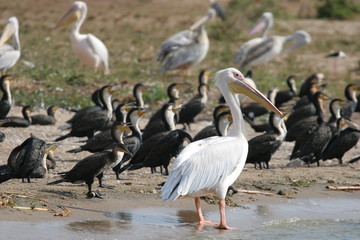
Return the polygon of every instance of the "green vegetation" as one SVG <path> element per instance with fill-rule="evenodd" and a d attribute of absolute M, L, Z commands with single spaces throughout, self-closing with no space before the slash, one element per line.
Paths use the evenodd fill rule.
<path fill-rule="evenodd" d="M 13 96 L 18 104 L 45 105 L 58 104 L 64 107 L 77 108 L 91 104 L 90 95 L 94 90 L 106 84 L 117 83 L 125 80 L 129 83 L 113 97 L 120 99 L 131 96 L 132 86 L 141 81 L 149 87 L 149 93 L 144 96 L 147 103 L 154 108 L 166 98 L 166 87 L 173 82 L 186 82 L 192 85 L 183 91 L 196 90 L 197 78 L 199 70 L 205 68 L 214 72 L 222 68 L 232 66 L 232 60 L 239 47 L 246 41 L 255 36 L 247 36 L 247 31 L 264 11 L 272 11 L 275 18 L 274 28 L 270 30 L 270 35 L 287 35 L 298 29 L 310 30 L 313 40 L 311 44 L 260 66 L 252 67 L 258 88 L 264 92 L 276 86 L 282 89 L 286 88 L 285 79 L 291 74 L 297 74 L 302 80 L 314 72 L 321 72 L 335 80 L 331 67 L 323 68 L 324 64 L 318 64 L 325 60 L 323 56 L 331 51 L 340 49 L 350 53 L 360 52 L 360 44 L 351 32 L 347 34 L 336 34 L 330 31 L 317 32 L 323 25 L 314 27 L 312 22 L 296 20 L 300 3 L 288 0 L 279 1 L 271 0 L 254 1 L 250 0 L 232 0 L 224 1 L 227 14 L 225 23 L 218 19 L 210 21 L 206 26 L 210 41 L 210 48 L 207 56 L 203 63 L 193 69 L 190 76 L 184 76 L 182 72 L 176 71 L 163 74 L 157 72 L 159 65 L 155 60 L 159 46 L 169 36 L 188 27 L 205 12 L 208 6 L 207 1 L 194 3 L 193 1 L 166 1 L 166 5 L 155 1 L 128 1 L 115 4 L 107 1 L 88 1 L 88 16 L 81 29 L 82 33 L 90 32 L 102 39 L 109 49 L 111 74 L 105 77 L 101 71 L 95 73 L 91 68 L 83 67 L 72 52 L 69 36 L 70 26 L 53 30 L 54 25 L 70 6 L 71 2 L 55 1 L 50 6 L 38 0 L 34 1 L 9 0 L 0 2 L 3 19 L 15 15 L 20 20 L 20 39 L 22 47 L 22 54 L 20 60 L 8 73 L 16 75 L 12 86 Z M 343 87 L 349 82 L 353 81 L 354 74 L 342 74 L 337 86 L 329 85 L 330 96 L 343 96 Z M 211 93 L 216 96 L 217 90 L 211 85 Z M 23 61 L 34 63 L 33 68 Z M 216 105 L 216 98 L 209 101 Z M 4 22 L 0 22 L 0 29 L 4 27 Z M 325 1 L 327 3 L 340 1 Z M 328 65 L 333 64 L 328 60 Z M 248 69 L 242 69 L 243 73 Z"/>
<path fill-rule="evenodd" d="M 356 15 L 356 14 L 360 13 L 360 4 L 356 4 L 354 1 L 350 0 L 319 0 L 324 3 L 322 5 L 318 7 L 317 12 L 319 18 L 340 19 L 338 20 L 353 19 Z"/>
<path fill-rule="evenodd" d="M 292 182 L 291 185 L 291 186 L 303 188 L 306 187 L 310 187 L 311 185 L 311 181 L 305 179 L 303 180 L 297 180 Z"/>

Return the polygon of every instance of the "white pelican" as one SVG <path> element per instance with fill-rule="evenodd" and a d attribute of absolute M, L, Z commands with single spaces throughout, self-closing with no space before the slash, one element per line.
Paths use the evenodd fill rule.
<path fill-rule="evenodd" d="M 204 27 L 204 23 L 213 18 L 217 16 L 223 18 L 224 14 L 218 4 L 212 4 L 207 13 L 190 27 L 190 29 L 179 32 L 173 35 L 163 42 L 161 46 L 157 57 L 157 61 L 161 62 L 161 66 L 158 72 L 163 72 L 176 69 L 181 69 L 186 70 L 193 66 L 198 64 L 206 57 L 209 47 L 209 41 L 207 33 Z"/>
<path fill-rule="evenodd" d="M 254 38 L 244 43 L 240 48 L 233 61 L 233 63 L 241 62 L 246 56 L 248 49 L 249 49 L 253 46 L 259 43 L 265 38 L 267 37 L 267 34 L 269 30 L 273 25 L 273 14 L 270 12 L 265 12 L 255 24 L 249 31 L 248 35 L 252 35 L 259 32 L 263 32 L 261 37 Z"/>
<path fill-rule="evenodd" d="M 311 43 L 311 36 L 306 32 L 302 30 L 299 30 L 288 36 L 273 36 L 264 38 L 263 40 L 255 45 L 249 47 L 246 52 L 245 56 L 241 59 L 240 68 L 248 66 L 256 65 L 260 63 L 265 62 L 278 55 L 281 53 L 286 53 L 294 49 L 303 45 Z M 284 44 L 295 40 L 295 43 L 287 49 L 283 51 Z"/>
<path fill-rule="evenodd" d="M 87 6 L 85 2 L 81 1 L 75 1 L 72 6 L 58 22 L 55 27 L 55 28 L 73 23 L 74 22 L 71 32 L 70 36 L 71 38 L 72 48 L 75 54 L 80 60 L 84 64 L 94 68 L 96 72 L 98 68 L 101 64 L 104 68 L 105 74 L 109 74 L 108 52 L 107 48 L 103 42 L 92 34 L 81 34 L 80 29 L 86 17 L 87 13 Z"/>
<path fill-rule="evenodd" d="M 243 132 L 244 126 L 242 114 L 236 93 L 242 93 L 247 95 L 281 116 L 282 114 L 264 95 L 244 82 L 244 76 L 236 68 L 229 68 L 216 72 L 216 84 L 220 90 L 229 106 L 233 119 L 232 130 L 225 136 L 218 136 L 196 141 L 186 146 L 178 156 L 175 161 L 169 176 L 162 189 L 161 198 L 166 201 L 171 201 L 183 196 L 188 196 L 195 197 L 195 203 L 200 224 L 215 224 L 205 220 L 202 214 L 200 203 L 200 197 L 212 193 L 216 194 L 219 199 L 220 221 L 218 228 L 230 229 L 226 223 L 225 210 L 225 198 L 228 188 L 237 178 L 244 167 L 248 151 L 248 144 Z"/>
<path fill-rule="evenodd" d="M 21 45 L 20 46 L 19 33 L 19 24 L 18 19 L 14 16 L 9 18 L 6 26 L 2 34 L 0 41 L 0 70 L 2 71 L 2 75 L 4 75 L 7 69 L 13 67 L 20 57 Z M 3 44 L 12 36 L 13 38 L 13 46 L 7 45 L 9 44 Z"/>

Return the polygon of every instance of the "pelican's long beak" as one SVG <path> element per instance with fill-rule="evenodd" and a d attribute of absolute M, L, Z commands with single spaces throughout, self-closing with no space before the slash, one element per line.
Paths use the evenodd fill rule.
<path fill-rule="evenodd" d="M 80 11 L 77 6 L 73 5 L 63 16 L 56 24 L 54 28 L 62 27 L 70 24 L 78 20 L 79 19 L 81 14 Z"/>
<path fill-rule="evenodd" d="M 210 17 L 208 14 L 206 14 L 193 24 L 190 28 L 191 31 L 195 31 L 196 30 L 201 26 L 207 21 L 211 18 Z"/>
<path fill-rule="evenodd" d="M 14 24 L 10 23 L 8 23 L 5 28 L 0 39 L 0 46 L 4 44 L 15 32 L 15 28 Z"/>
<path fill-rule="evenodd" d="M 229 84 L 229 88 L 233 93 L 244 94 L 260 104 L 264 107 L 273 112 L 277 114 L 281 117 L 283 117 L 284 116 L 282 112 L 273 105 L 262 93 L 245 82 L 244 81 L 236 80 L 236 81 Z"/>
<path fill-rule="evenodd" d="M 311 41 L 311 36 L 307 33 L 304 31 L 300 30 L 296 32 L 285 41 L 288 41 L 295 40 L 295 43 L 287 49 L 283 51 L 283 53 L 287 53 L 299 47 L 310 43 Z"/>
<path fill-rule="evenodd" d="M 261 17 L 250 29 L 248 33 L 249 37 L 250 36 L 263 31 L 265 29 L 266 25 L 266 19 L 265 17 Z"/>

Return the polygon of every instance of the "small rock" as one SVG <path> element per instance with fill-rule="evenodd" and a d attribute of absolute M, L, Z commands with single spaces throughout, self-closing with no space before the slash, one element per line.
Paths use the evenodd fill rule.
<path fill-rule="evenodd" d="M 291 190 L 287 189 L 283 189 L 279 190 L 277 194 L 283 196 L 287 196 L 292 194 L 296 194 L 296 191 Z"/>
<path fill-rule="evenodd" d="M 287 164 L 285 165 L 288 167 L 294 167 L 303 166 L 305 164 L 304 161 L 303 161 L 299 159 L 296 159 L 291 161 Z"/>

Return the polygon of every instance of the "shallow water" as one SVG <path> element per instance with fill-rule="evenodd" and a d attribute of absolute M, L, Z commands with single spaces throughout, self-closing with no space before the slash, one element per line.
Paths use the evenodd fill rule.
<path fill-rule="evenodd" d="M 318 199 L 285 200 L 281 203 L 261 204 L 254 203 L 246 204 L 247 209 L 241 208 L 227 208 L 227 218 L 230 226 L 238 228 L 230 231 L 221 231 L 209 226 L 199 230 L 196 221 L 196 213 L 192 210 L 185 210 L 174 208 L 136 208 L 111 212 L 99 212 L 107 220 L 100 220 L 90 219 L 78 221 L 53 221 L 36 223 L 3 221 L 0 225 L 1 239 L 126 239 L 295 239 L 360 239 L 360 216 L 359 199 L 343 198 L 320 198 Z M 218 221 L 218 215 L 217 206 L 211 211 L 203 212 L 207 220 Z"/>

